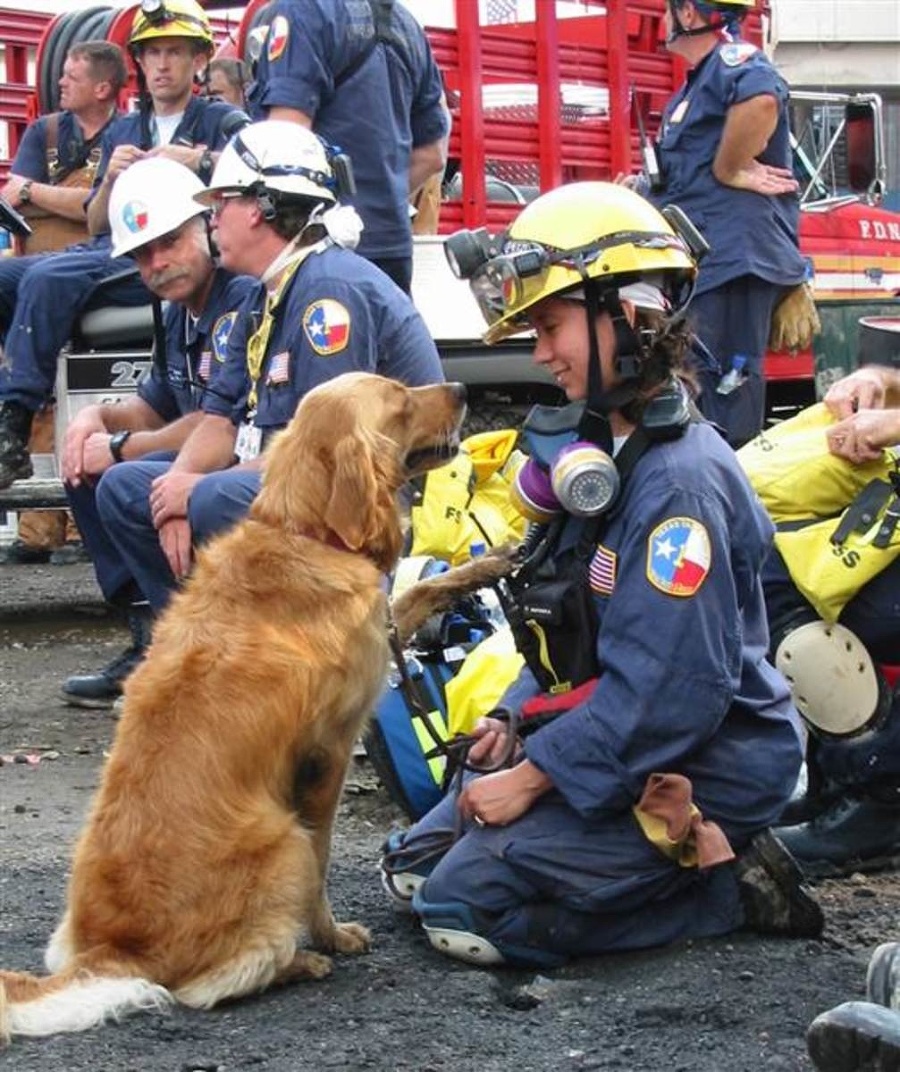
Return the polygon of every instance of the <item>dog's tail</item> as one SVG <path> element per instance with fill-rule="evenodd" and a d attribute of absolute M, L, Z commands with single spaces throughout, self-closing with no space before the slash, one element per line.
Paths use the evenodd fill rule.
<path fill-rule="evenodd" d="M 81 1031 L 141 1010 L 163 1011 L 175 1001 L 168 990 L 143 978 L 91 972 L 89 965 L 76 961 L 55 975 L 38 977 L 25 973 L 0 971 L 0 1044 L 8 1042 L 15 1035 L 38 1037 L 67 1032 Z"/>

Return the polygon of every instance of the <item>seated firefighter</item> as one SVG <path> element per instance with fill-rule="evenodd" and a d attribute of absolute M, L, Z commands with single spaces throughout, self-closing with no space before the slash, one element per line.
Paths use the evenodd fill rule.
<path fill-rule="evenodd" d="M 759 573 L 774 531 L 730 449 L 714 428 L 695 417 L 685 363 L 691 340 L 682 315 L 697 269 L 687 243 L 655 208 L 621 185 L 579 182 L 546 193 L 524 209 L 506 234 L 484 246 L 470 233 L 465 262 L 456 258 L 486 316 L 490 344 L 531 326 L 536 334 L 534 361 L 552 374 L 573 405 L 556 412 L 533 412 L 526 423 L 533 455 L 519 475 L 519 498 L 544 521 L 527 538 L 528 555 L 509 579 L 505 610 L 527 665 L 500 702 L 507 718 L 486 717 L 476 725 L 467 778 L 407 832 L 390 835 L 383 860 L 384 883 L 395 899 L 413 908 L 435 949 L 475 964 L 553 967 L 572 957 L 725 934 L 744 926 L 768 933 L 815 936 L 823 925 L 820 908 L 802 887 L 795 863 L 769 831 L 790 797 L 803 759 L 800 723 L 785 680 L 765 659 L 768 641 Z"/>
<path fill-rule="evenodd" d="M 249 121 L 244 113 L 223 102 L 207 100 L 194 93 L 196 79 L 202 75 L 215 43 L 208 16 L 195 0 L 167 0 L 167 4 L 152 4 L 136 11 L 127 43 L 138 72 L 139 97 L 137 109 L 115 119 L 103 133 L 100 162 L 84 205 L 91 239 L 60 252 L 5 260 L 0 265 L 0 330 L 5 331 L 4 362 L 0 367 L 0 489 L 29 478 L 34 470 L 27 445 L 34 415 L 53 393 L 59 354 L 82 313 L 98 296 L 97 287 L 104 282 L 103 303 L 127 307 L 147 304 L 149 294 L 127 260 L 111 257 L 107 204 L 117 179 L 132 163 L 149 155 L 166 157 L 188 166 L 203 180 L 208 180 L 217 154 L 234 131 Z"/>
<path fill-rule="evenodd" d="M 833 385 L 821 405 L 749 443 L 738 454 L 778 527 L 775 545 L 762 574 L 772 637 L 771 656 L 788 677 L 808 728 L 806 795 L 792 802 L 779 822 L 778 834 L 808 874 L 816 876 L 878 869 L 900 860 L 900 699 L 896 664 L 900 664 L 900 530 L 900 480 L 896 453 L 884 449 L 900 445 L 900 371 L 868 365 Z M 797 459 L 792 473 L 790 451 Z"/>
<path fill-rule="evenodd" d="M 116 101 L 128 78 L 124 52 L 114 43 L 93 39 L 71 46 L 65 58 L 59 83 L 61 111 L 38 117 L 26 128 L 0 194 L 25 218 L 33 232 L 22 241 L 26 255 L 59 250 L 72 243 L 83 242 L 88 236 L 84 201 L 100 162 L 102 134 L 118 115 Z M 78 534 L 66 510 L 34 510 L 18 514 L 17 538 L 2 555 L 5 562 L 73 561 L 79 557 Z M 48 399 L 32 421 L 29 449 L 30 454 L 53 454 L 55 406 Z M 10 286 L 25 262 L 8 263 L 0 273 L 0 326 L 12 319 L 7 304 L 13 301 Z"/>
<path fill-rule="evenodd" d="M 130 166 L 118 180 L 110 198 L 109 212 L 113 245 L 110 256 L 132 258 L 149 290 L 167 305 L 160 307 L 150 375 L 139 386 L 135 395 L 122 402 L 103 402 L 81 408 L 67 427 L 63 459 L 66 492 L 83 537 L 105 600 L 125 615 L 133 639 L 129 647 L 97 672 L 69 677 L 62 687 L 63 698 L 72 705 L 91 708 L 111 707 L 120 694 L 126 677 L 142 658 L 151 638 L 152 615 L 145 596 L 119 552 L 99 512 L 97 500 L 111 471 L 133 496 L 142 493 L 133 476 L 138 458 L 172 459 L 201 418 L 200 405 L 207 392 L 215 389 L 232 326 L 255 281 L 220 268 L 213 255 L 207 211 L 193 197 L 205 189 L 201 179 L 180 163 L 161 157 L 149 157 Z"/>

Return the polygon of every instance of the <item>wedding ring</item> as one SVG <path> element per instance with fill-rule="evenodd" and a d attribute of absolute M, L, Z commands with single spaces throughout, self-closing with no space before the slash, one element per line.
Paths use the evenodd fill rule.
<path fill-rule="evenodd" d="M 485 820 L 478 814 L 473 814 L 473 820 L 477 826 L 481 827 L 485 827 L 487 824 Z"/>

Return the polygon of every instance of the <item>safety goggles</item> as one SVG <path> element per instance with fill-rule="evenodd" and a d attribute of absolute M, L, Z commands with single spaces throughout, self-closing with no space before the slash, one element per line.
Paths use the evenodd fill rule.
<path fill-rule="evenodd" d="M 538 243 L 528 243 L 507 240 L 503 253 L 490 259 L 474 273 L 470 282 L 471 290 L 489 327 L 505 318 L 513 326 L 528 327 L 527 311 L 545 295 L 550 268 L 561 267 L 580 274 L 585 282 L 597 275 L 588 270 L 596 260 L 614 250 L 626 246 L 641 249 L 675 249 L 686 253 L 685 243 L 672 233 L 620 232 L 584 246 L 567 250 L 556 250 Z"/>

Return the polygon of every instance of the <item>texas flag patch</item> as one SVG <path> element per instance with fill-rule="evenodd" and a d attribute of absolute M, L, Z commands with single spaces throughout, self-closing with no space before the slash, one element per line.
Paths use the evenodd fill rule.
<path fill-rule="evenodd" d="M 149 216 L 147 208 L 144 202 L 137 200 L 133 200 L 126 203 L 122 211 L 122 220 L 126 228 L 130 233 L 135 234 L 142 232 L 148 226 L 149 220 Z"/>
<path fill-rule="evenodd" d="M 289 35 L 289 24 L 287 18 L 282 15 L 277 15 L 270 25 L 267 37 L 267 57 L 270 62 L 278 59 L 282 54 L 287 44 Z"/>
<path fill-rule="evenodd" d="M 344 350 L 348 344 L 350 335 L 350 313 L 344 305 L 333 299 L 322 299 L 309 305 L 303 316 L 303 328 L 314 351 L 321 356 L 329 356 Z"/>
<path fill-rule="evenodd" d="M 703 524 L 691 518 L 683 517 L 674 517 L 663 522 L 654 529 L 648 540 L 647 565 L 647 577 L 651 584 L 664 593 L 680 597 L 691 597 L 698 591 L 709 571 L 711 558 L 711 546 L 707 531 Z"/>

